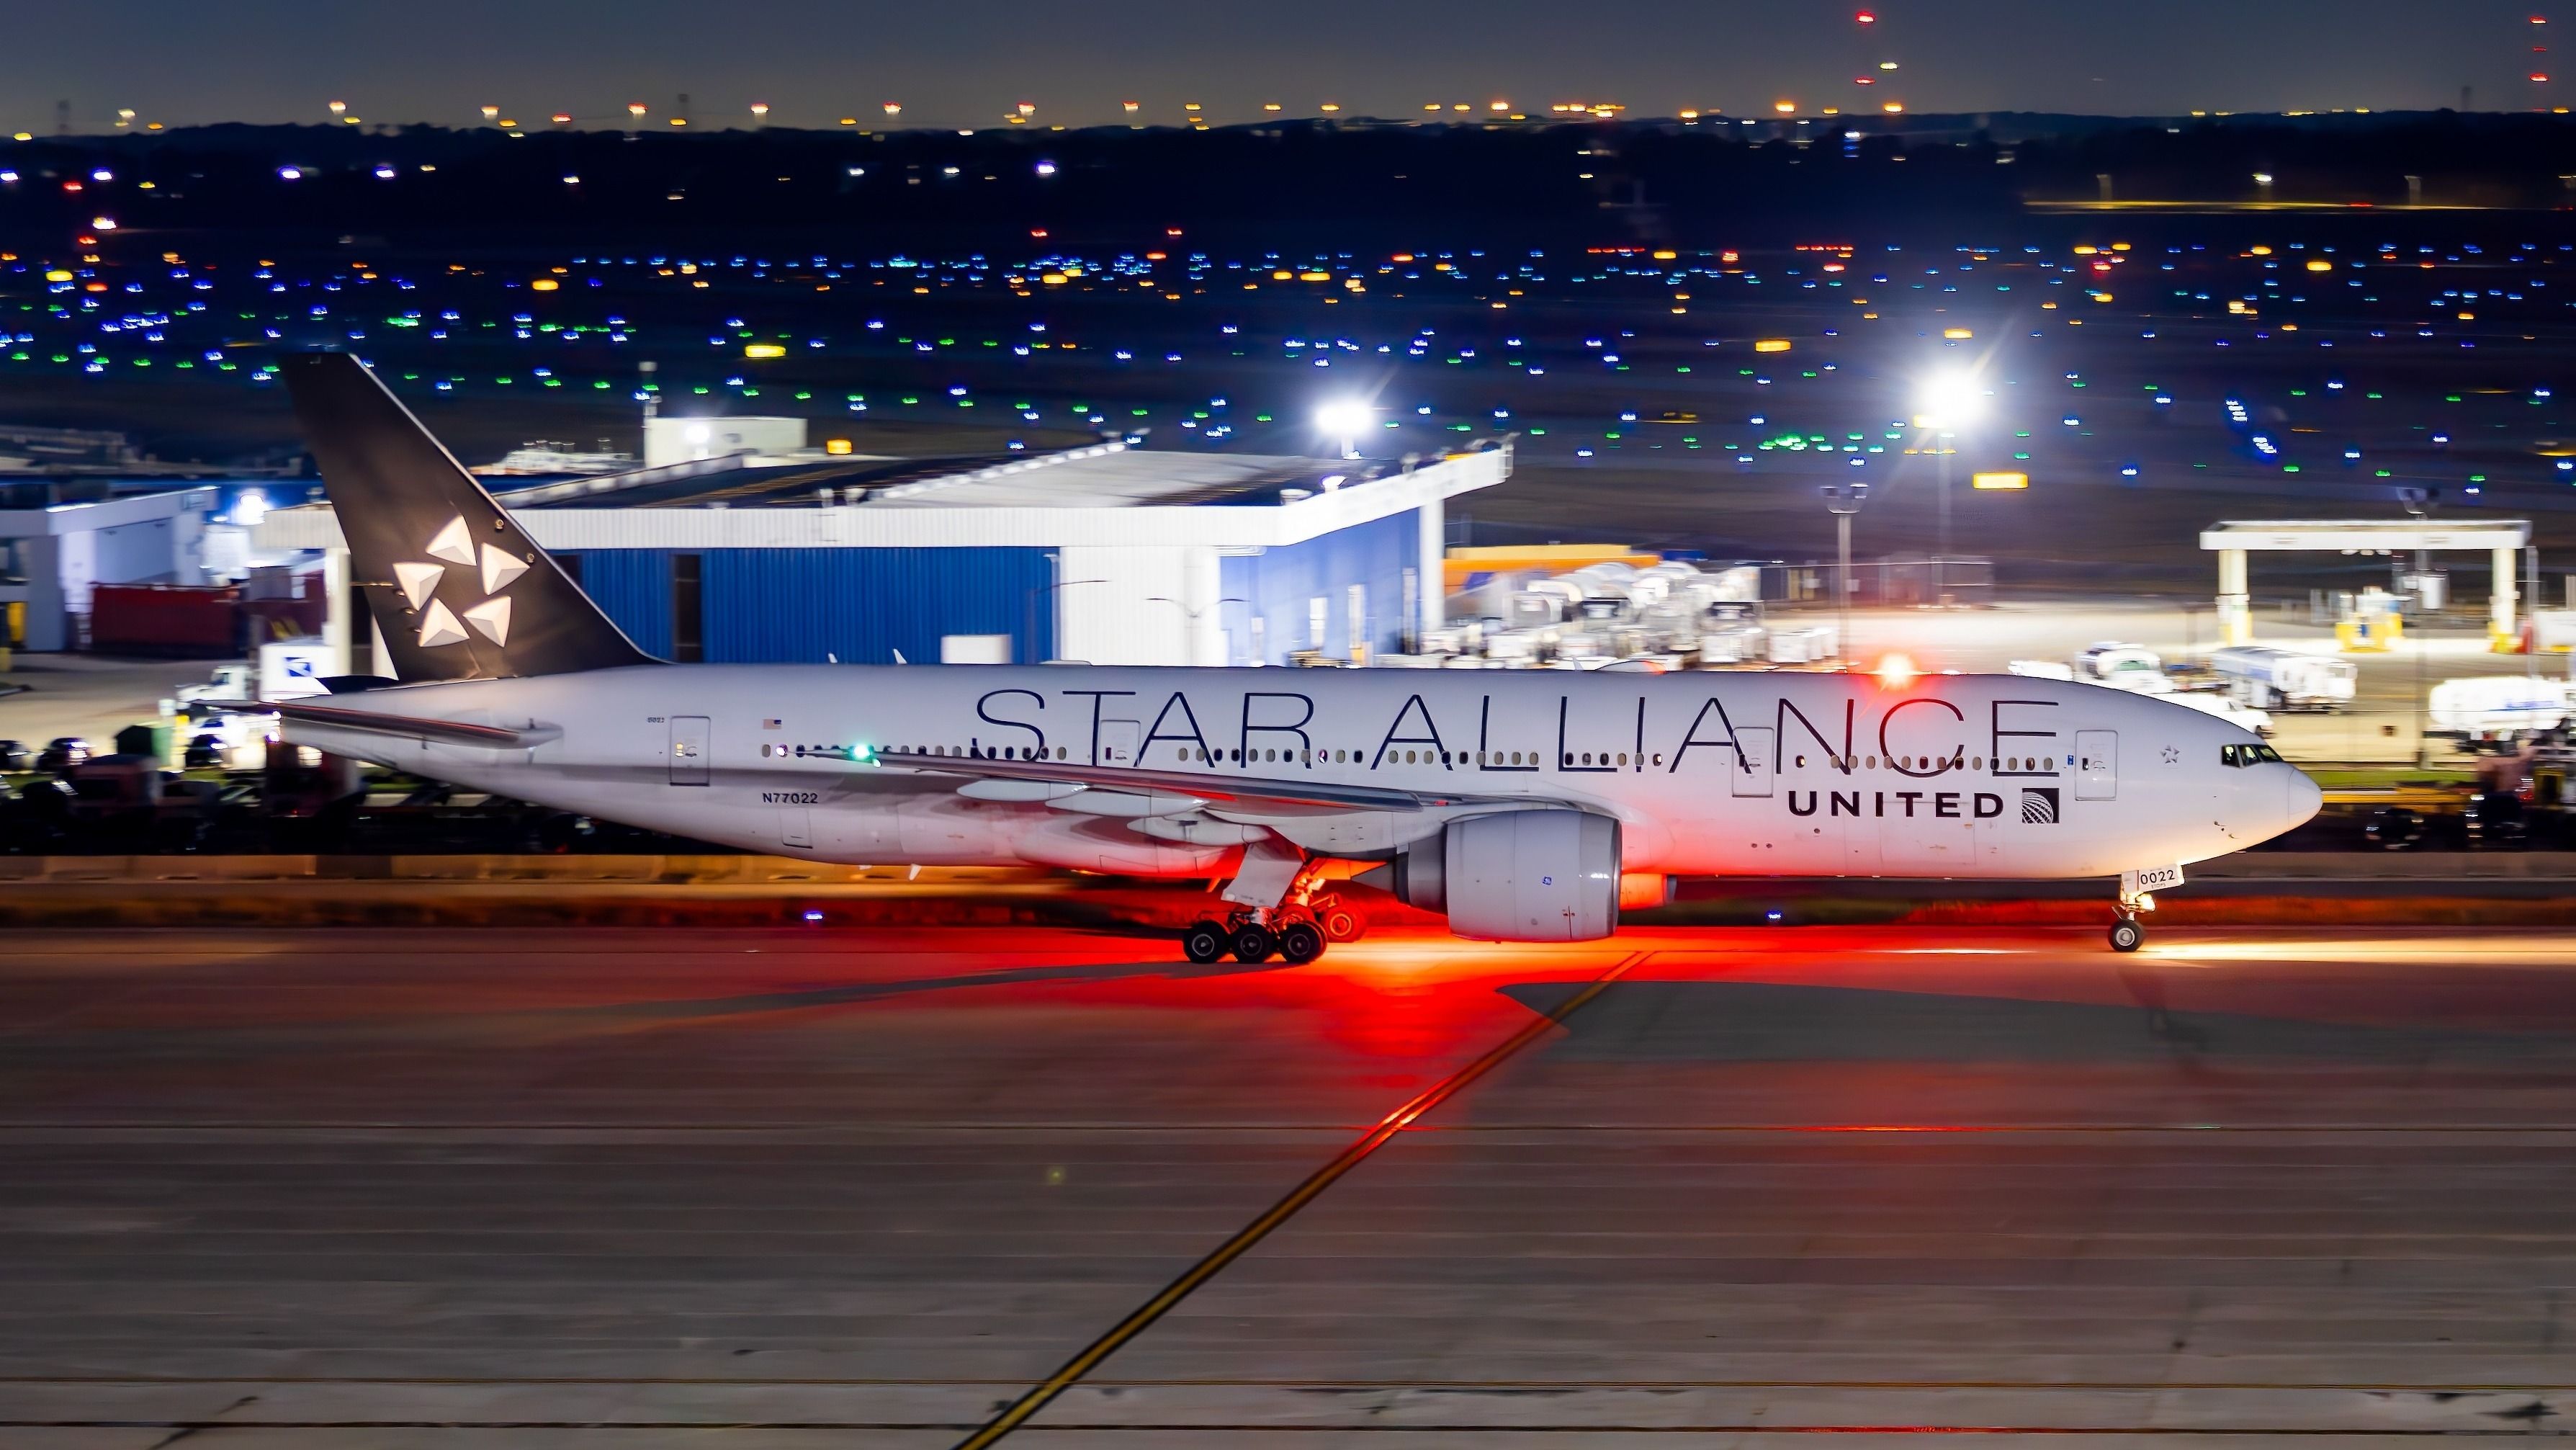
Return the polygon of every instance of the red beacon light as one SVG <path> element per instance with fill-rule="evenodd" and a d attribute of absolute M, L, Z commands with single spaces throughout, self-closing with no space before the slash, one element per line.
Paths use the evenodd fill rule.
<path fill-rule="evenodd" d="M 1857 23 L 1866 25 L 1876 23 L 1878 17 L 1871 11 L 1864 10 L 1857 13 L 1855 18 Z"/>
<path fill-rule="evenodd" d="M 1899 652 L 1886 655 L 1880 660 L 1873 673 L 1884 689 L 1904 689 L 1919 679 L 1922 673 L 1907 654 Z"/>

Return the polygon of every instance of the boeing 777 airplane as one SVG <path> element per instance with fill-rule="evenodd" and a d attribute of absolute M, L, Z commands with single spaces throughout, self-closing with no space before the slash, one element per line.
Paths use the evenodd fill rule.
<path fill-rule="evenodd" d="M 643 654 L 358 360 L 337 353 L 292 356 L 283 369 L 397 679 L 340 679 L 329 697 L 275 703 L 286 739 L 461 786 L 739 848 L 821 861 L 1050 866 L 1151 877 L 1228 878 L 1225 909 L 1182 933 L 1191 960 L 1311 960 L 1362 925 L 1325 880 L 1329 863 L 1376 863 L 1358 876 L 1478 940 L 1569 941 L 1610 935 L 1622 909 L 1661 903 L 1686 875 L 2117 881 L 2110 945 L 2133 952 L 2144 938 L 2137 915 L 2191 863 L 2251 847 L 2309 820 L 2321 801 L 2316 785 L 2247 731 L 2146 695 L 2014 676 L 1390 670 L 673 664 Z"/>

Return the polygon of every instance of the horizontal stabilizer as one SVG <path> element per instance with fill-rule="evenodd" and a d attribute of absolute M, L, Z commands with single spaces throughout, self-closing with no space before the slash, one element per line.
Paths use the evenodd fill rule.
<path fill-rule="evenodd" d="M 275 702 L 267 707 L 286 720 L 432 742 L 498 749 L 522 749 L 560 738 L 558 727 L 536 725 L 514 728 L 467 722 L 390 715 L 298 700 Z"/>

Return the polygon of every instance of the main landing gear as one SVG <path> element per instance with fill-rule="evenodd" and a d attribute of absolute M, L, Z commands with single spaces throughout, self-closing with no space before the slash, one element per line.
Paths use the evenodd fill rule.
<path fill-rule="evenodd" d="M 1291 965 L 1306 965 L 1323 955 L 1330 935 L 1321 921 L 1307 908 L 1290 906 L 1267 911 L 1248 909 L 1231 912 L 1225 920 L 1204 919 L 1193 924 L 1181 935 L 1185 954 L 1193 963 L 1210 964 L 1229 954 L 1241 963 L 1256 964 L 1276 955 Z"/>
<path fill-rule="evenodd" d="M 1366 917 L 1328 889 L 1318 862 L 1281 843 L 1259 843 L 1246 857 L 1244 870 L 1227 889 L 1228 914 L 1195 921 L 1181 936 L 1185 954 L 1193 963 L 1210 964 L 1229 954 L 1244 964 L 1260 963 L 1275 955 L 1295 966 L 1319 959 L 1330 942 L 1356 941 L 1366 932 Z"/>

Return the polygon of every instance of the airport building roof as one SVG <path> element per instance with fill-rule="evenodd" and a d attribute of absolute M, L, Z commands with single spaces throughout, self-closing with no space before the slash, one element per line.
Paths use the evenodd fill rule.
<path fill-rule="evenodd" d="M 1152 451 L 1115 440 L 1042 454 L 1007 453 L 928 458 L 809 454 L 787 457 L 744 454 L 495 491 L 499 501 L 514 509 L 584 507 L 663 508 L 811 507 L 822 504 L 863 507 L 1092 507 L 1276 503 L 1283 487 L 1317 492 L 1368 472 L 1369 465 L 1291 456 Z"/>
<path fill-rule="evenodd" d="M 1262 548 L 1299 542 L 1499 483 L 1510 473 L 1510 445 L 1500 440 L 1412 463 L 1152 451 L 1109 442 L 1043 455 L 921 460 L 851 457 L 778 460 L 704 460 L 623 474 L 534 485 L 495 494 L 548 549 L 1160 545 Z M 328 504 L 275 509 L 258 525 L 257 547 L 270 551 L 339 547 L 342 538 Z"/>

